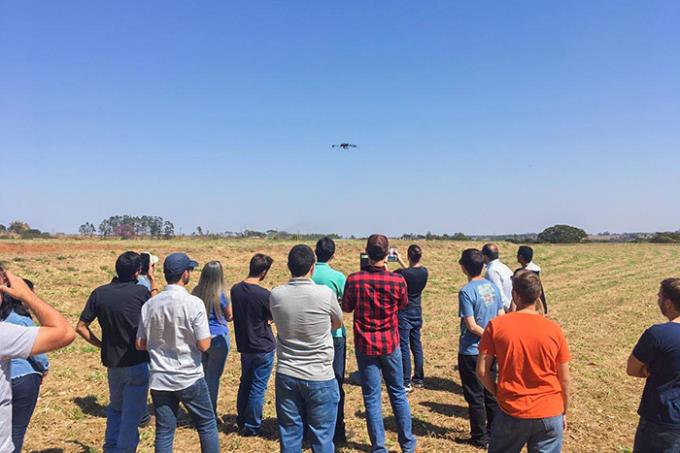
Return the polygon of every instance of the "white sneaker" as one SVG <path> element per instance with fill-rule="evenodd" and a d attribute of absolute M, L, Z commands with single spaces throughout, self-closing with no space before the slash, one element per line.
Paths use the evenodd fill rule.
<path fill-rule="evenodd" d="M 414 389 L 412 385 L 413 384 L 410 384 L 404 387 L 406 393 L 411 393 Z"/>

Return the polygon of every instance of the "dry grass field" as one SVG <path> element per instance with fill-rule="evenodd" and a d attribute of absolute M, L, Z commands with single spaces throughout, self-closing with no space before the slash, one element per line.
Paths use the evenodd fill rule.
<path fill-rule="evenodd" d="M 637 420 L 636 410 L 643 382 L 624 375 L 625 360 L 643 328 L 662 320 L 656 305 L 656 293 L 660 279 L 680 275 L 679 246 L 640 244 L 584 244 L 569 246 L 536 245 L 536 262 L 544 268 L 544 283 L 553 319 L 563 327 L 572 351 L 573 396 L 565 452 L 627 452 L 630 448 Z M 48 241 L 0 241 L 0 260 L 7 262 L 16 273 L 34 280 L 38 293 L 64 313 L 75 324 L 91 289 L 110 280 L 117 255 L 126 250 L 149 250 L 162 257 L 172 251 L 185 251 L 202 263 L 215 258 L 224 264 L 228 287 L 244 277 L 250 256 L 256 252 L 268 253 L 276 260 L 265 285 L 271 287 L 287 281 L 285 257 L 292 243 L 245 240 L 213 241 L 104 241 L 52 240 Z M 424 295 L 424 341 L 426 388 L 414 391 L 409 397 L 413 416 L 413 423 L 420 447 L 424 452 L 479 451 L 455 442 L 458 437 L 467 437 L 468 421 L 455 364 L 459 323 L 457 316 L 457 291 L 466 281 L 457 264 L 461 249 L 482 244 L 442 242 L 422 242 L 425 265 L 430 269 L 431 279 Z M 51 367 L 24 445 L 27 452 L 101 452 L 107 400 L 106 374 L 97 350 L 78 338 L 69 348 L 50 355 Z M 233 430 L 236 391 L 239 377 L 239 362 L 232 334 L 232 347 L 221 385 L 219 411 L 227 421 L 220 434 L 222 452 L 261 452 L 278 450 L 272 378 L 264 411 L 264 438 L 241 438 Z M 365 426 L 360 388 L 347 385 L 346 414 L 351 443 L 343 452 L 368 451 L 369 444 Z M 356 270 L 362 243 L 355 241 L 339 241 L 335 267 L 346 273 Z M 193 429 L 184 425 L 177 430 L 175 452 L 198 452 L 198 437 Z M 387 397 L 383 400 L 389 448 L 399 452 Z M 142 429 L 141 452 L 153 451 L 154 427 Z M 501 244 L 502 259 L 514 269 L 515 244 Z M 352 352 L 348 356 L 348 373 L 357 369 Z M 349 328 L 348 350 L 353 351 L 353 338 Z M 404 251 L 408 243 L 398 241 L 395 245 Z"/>

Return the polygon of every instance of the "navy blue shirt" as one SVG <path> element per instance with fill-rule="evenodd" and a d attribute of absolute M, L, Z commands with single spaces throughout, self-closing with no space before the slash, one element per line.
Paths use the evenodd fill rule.
<path fill-rule="evenodd" d="M 648 367 L 650 374 L 646 381 L 638 412 L 641 417 L 651 422 L 666 425 L 680 425 L 680 323 L 668 322 L 650 327 L 642 335 L 633 351 L 633 355 Z"/>
<path fill-rule="evenodd" d="M 233 313 L 234 329 L 238 353 L 267 353 L 275 350 L 276 342 L 269 321 L 273 319 L 269 306 L 270 291 L 258 285 L 241 282 L 234 285 L 231 289 L 231 298 Z"/>

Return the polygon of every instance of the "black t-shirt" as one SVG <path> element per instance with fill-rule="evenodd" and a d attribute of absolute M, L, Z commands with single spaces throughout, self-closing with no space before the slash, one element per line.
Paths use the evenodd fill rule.
<path fill-rule="evenodd" d="M 109 367 L 127 367 L 150 361 L 147 351 L 139 351 L 134 347 L 143 304 L 150 298 L 150 293 L 146 287 L 138 284 L 135 280 L 122 282 L 115 277 L 111 283 L 97 288 L 92 292 L 79 319 L 89 324 L 96 319 L 100 324 L 102 332 L 102 340 L 101 359 L 104 366 Z"/>
<path fill-rule="evenodd" d="M 237 348 L 240 353 L 257 353 L 270 352 L 275 349 L 275 339 L 269 321 L 273 319 L 269 306 L 270 291 L 258 285 L 241 282 L 231 287 L 231 298 L 233 313 L 233 319 Z"/>
<path fill-rule="evenodd" d="M 408 300 L 408 305 L 404 310 L 416 308 L 421 308 L 422 302 L 422 293 L 427 284 L 429 274 L 427 268 L 423 267 L 411 267 L 407 268 L 396 269 L 395 272 L 401 274 L 404 278 L 407 284 Z"/>

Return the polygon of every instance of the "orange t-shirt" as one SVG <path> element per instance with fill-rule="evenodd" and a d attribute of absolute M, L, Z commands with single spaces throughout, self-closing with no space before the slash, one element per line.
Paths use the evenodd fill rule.
<path fill-rule="evenodd" d="M 480 340 L 479 352 L 497 357 L 499 369 L 499 375 L 497 387 L 497 399 L 502 410 L 510 416 L 523 419 L 554 417 L 564 412 L 564 402 L 561 393 L 562 388 L 557 375 L 558 365 L 570 361 L 570 355 L 564 334 L 557 324 L 540 315 L 517 312 L 495 318 L 487 326 Z"/>

